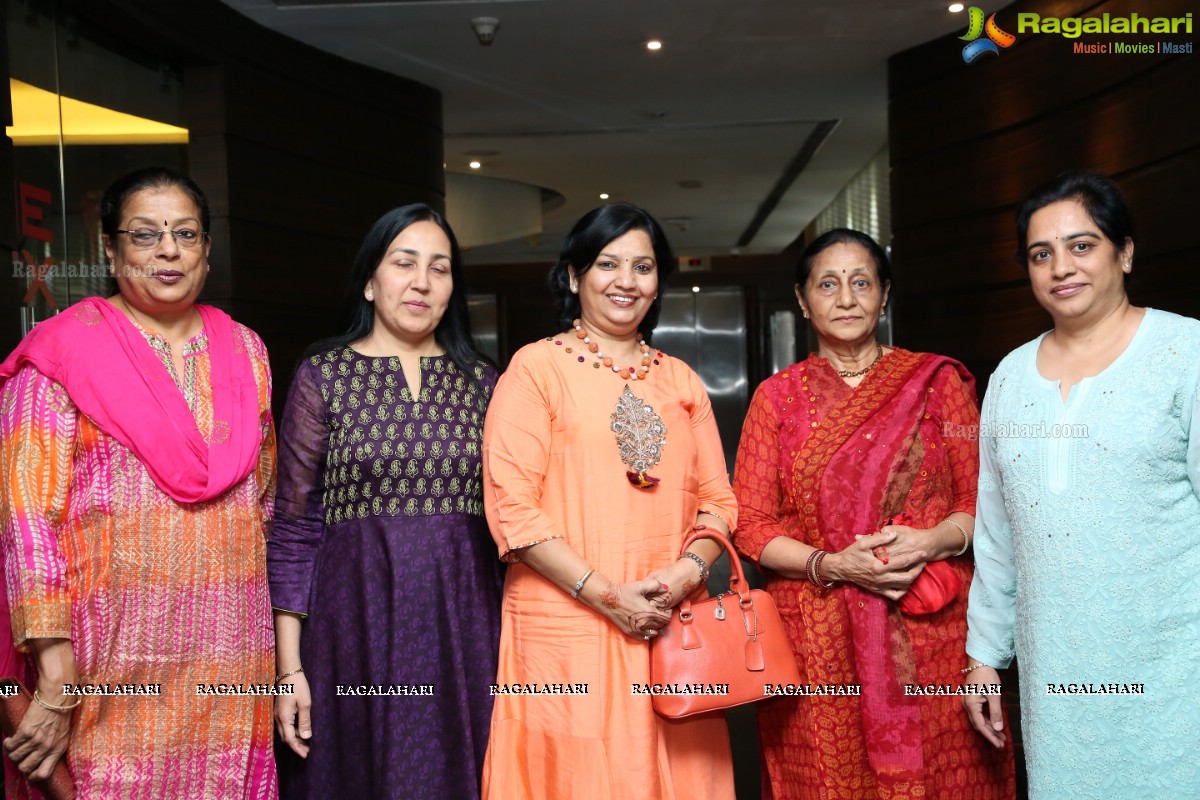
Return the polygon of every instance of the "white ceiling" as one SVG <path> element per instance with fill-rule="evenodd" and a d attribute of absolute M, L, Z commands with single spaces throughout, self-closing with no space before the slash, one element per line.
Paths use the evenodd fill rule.
<path fill-rule="evenodd" d="M 819 122 L 837 121 L 833 130 L 741 253 L 774 253 L 787 246 L 886 142 L 886 59 L 894 53 L 966 27 L 963 14 L 948 14 L 944 0 L 419 0 L 291 6 L 269 0 L 223 0 L 262 25 L 328 52 L 435 87 L 443 95 L 446 166 L 451 172 L 469 172 L 470 153 L 497 151 L 481 157 L 483 175 L 531 183 L 564 195 L 565 203 L 545 214 L 542 237 L 475 248 L 467 257 L 472 263 L 553 260 L 564 233 L 579 216 L 600 203 L 599 192 L 643 206 L 663 222 L 679 256 L 729 254 Z M 469 22 L 482 15 L 501 20 L 492 45 L 481 47 Z M 647 52 L 643 42 L 654 36 L 665 42 L 660 52 Z M 681 188 L 684 181 L 700 181 L 700 188 Z M 949 69 L 958 52 L 947 53 Z"/>

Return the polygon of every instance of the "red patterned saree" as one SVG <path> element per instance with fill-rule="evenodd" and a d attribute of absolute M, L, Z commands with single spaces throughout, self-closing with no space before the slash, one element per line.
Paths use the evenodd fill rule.
<path fill-rule="evenodd" d="M 958 696 L 913 694 L 906 686 L 960 685 L 966 633 L 965 611 L 972 570 L 969 556 L 949 560 L 963 582 L 957 597 L 940 612 L 923 616 L 904 616 L 894 602 L 850 584 L 823 591 L 810 583 L 767 573 L 767 587 L 779 606 L 804 682 L 834 693 L 772 699 L 758 705 L 765 798 L 861 799 L 890 798 L 1012 798 L 1016 792 L 1011 747 L 996 752 L 970 728 Z M 961 364 L 946 357 L 896 350 L 886 355 L 855 389 L 847 386 L 825 359 L 814 356 L 766 380 L 755 394 L 742 434 L 734 478 L 741 519 L 734 539 L 740 551 L 756 561 L 770 540 L 783 535 L 835 553 L 852 543 L 856 534 L 875 533 L 891 517 L 906 513 L 915 528 L 932 528 L 956 510 L 974 515 L 978 473 L 977 412 L 973 379 Z"/>

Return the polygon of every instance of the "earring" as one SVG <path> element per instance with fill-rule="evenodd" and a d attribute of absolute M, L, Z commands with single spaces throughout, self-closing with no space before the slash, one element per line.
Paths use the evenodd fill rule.
<path fill-rule="evenodd" d="M 369 302 L 373 301 L 373 292 L 372 290 L 368 290 L 365 295 L 367 301 Z"/>
<path fill-rule="evenodd" d="M 578 286 L 573 280 L 570 285 L 570 291 L 574 294 L 578 294 Z"/>

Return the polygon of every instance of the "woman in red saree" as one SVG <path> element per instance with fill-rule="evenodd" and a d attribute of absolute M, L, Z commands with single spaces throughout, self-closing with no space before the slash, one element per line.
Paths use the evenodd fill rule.
<path fill-rule="evenodd" d="M 801 256 L 796 297 L 820 340 L 820 352 L 766 380 L 755 393 L 742 434 L 733 483 L 741 511 L 735 541 L 740 551 L 760 565 L 787 629 L 807 694 L 776 697 L 758 705 L 765 798 L 861 799 L 880 798 L 1013 798 L 1016 792 L 1012 751 L 982 746 L 962 717 L 955 691 L 962 683 L 966 599 L 972 572 L 969 550 L 978 478 L 977 412 L 973 379 L 962 365 L 947 357 L 880 346 L 874 335 L 891 287 L 887 255 L 868 235 L 839 228 L 816 239 Z"/>

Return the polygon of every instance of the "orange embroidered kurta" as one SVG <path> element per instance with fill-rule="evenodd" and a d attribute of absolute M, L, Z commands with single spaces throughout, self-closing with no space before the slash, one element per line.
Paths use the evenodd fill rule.
<path fill-rule="evenodd" d="M 86 697 L 73 715 L 67 758 L 80 800 L 170 797 L 267 800 L 276 796 L 271 696 L 197 695 L 214 684 L 268 687 L 274 680 L 273 633 L 265 566 L 265 542 L 273 501 L 275 443 L 269 403 L 270 379 L 265 347 L 255 334 L 238 324 L 234 344 L 249 353 L 256 378 L 263 442 L 257 468 L 226 494 L 210 502 L 181 505 L 159 489 L 138 457 L 77 410 L 62 386 L 27 366 L 6 382 L 0 400 L 0 469 L 5 485 L 0 519 L 14 643 L 27 652 L 29 638 L 71 638 L 82 684 L 157 687 L 158 695 Z M 184 346 L 185 375 L 175 377 L 205 439 L 223 434 L 213 419 L 206 335 L 200 333 Z M 158 334 L 142 332 L 170 371 L 169 345 Z"/>
<path fill-rule="evenodd" d="M 736 506 L 729 484 L 718 432 L 705 390 L 695 373 L 683 362 L 659 354 L 647 380 L 627 381 L 568 350 L 576 340 L 550 339 L 523 347 L 500 379 L 484 427 L 484 503 L 502 557 L 513 561 L 515 549 L 562 537 L 597 571 L 619 583 L 645 578 L 652 571 L 676 560 L 699 511 L 708 511 L 736 525 Z M 733 798 L 732 765 L 723 715 L 668 722 L 653 713 L 651 697 L 634 692 L 649 682 L 649 644 L 627 636 L 528 567 L 518 562 L 507 571 L 497 683 L 586 685 L 586 694 L 538 695 L 499 694 L 496 698 L 484 775 L 484 796 L 496 800 L 639 798 L 639 800 Z M 647 471 L 662 481 L 652 489 L 636 489 L 627 478 L 613 423 L 646 431 L 651 440 L 654 417 L 666 428 L 661 440 L 661 460 Z M 650 410 L 617 410 L 626 388 L 636 400 L 627 398 L 621 409 L 633 409 L 641 399 Z"/>
<path fill-rule="evenodd" d="M 740 552 L 755 560 L 775 537 L 790 537 L 820 549 L 835 550 L 828 540 L 829 530 L 852 504 L 873 504 L 910 515 L 916 527 L 931 527 L 956 510 L 974 514 L 978 471 L 978 412 L 971 392 L 956 369 L 938 369 L 927 386 L 906 378 L 929 356 L 896 349 L 854 388 L 849 387 L 823 358 L 812 356 L 765 381 L 755 393 L 742 433 L 734 482 L 742 517 L 734 540 Z M 828 591 L 766 571 L 766 588 L 776 601 L 795 653 L 802 683 L 860 685 L 864 696 L 815 696 L 768 699 L 757 706 L 764 761 L 764 797 L 774 800 L 874 800 L 878 798 L 998 799 L 1014 797 L 1015 781 L 1011 747 L 997 752 L 971 729 L 958 696 L 936 695 L 909 700 L 916 724 L 900 743 L 913 749 L 916 779 L 874 770 L 868 755 L 872 732 L 863 712 L 868 690 L 852 644 L 862 599 L 845 585 Z M 872 668 L 883 658 L 885 646 L 896 671 L 887 677 L 890 692 L 902 693 L 904 685 L 961 685 L 966 632 L 965 611 L 972 570 L 969 555 L 947 561 L 963 580 L 957 598 L 939 612 L 921 617 L 901 614 L 893 602 L 877 624 L 890 626 Z M 812 445 L 820 434 L 838 451 L 834 460 L 891 464 L 864 484 L 824 471 Z M 915 409 L 913 430 L 875 430 L 868 420 L 900 395 Z M 883 712 L 877 736 L 896 731 L 902 710 L 894 718 Z M 879 453 L 882 438 L 905 443 L 892 452 Z"/>

